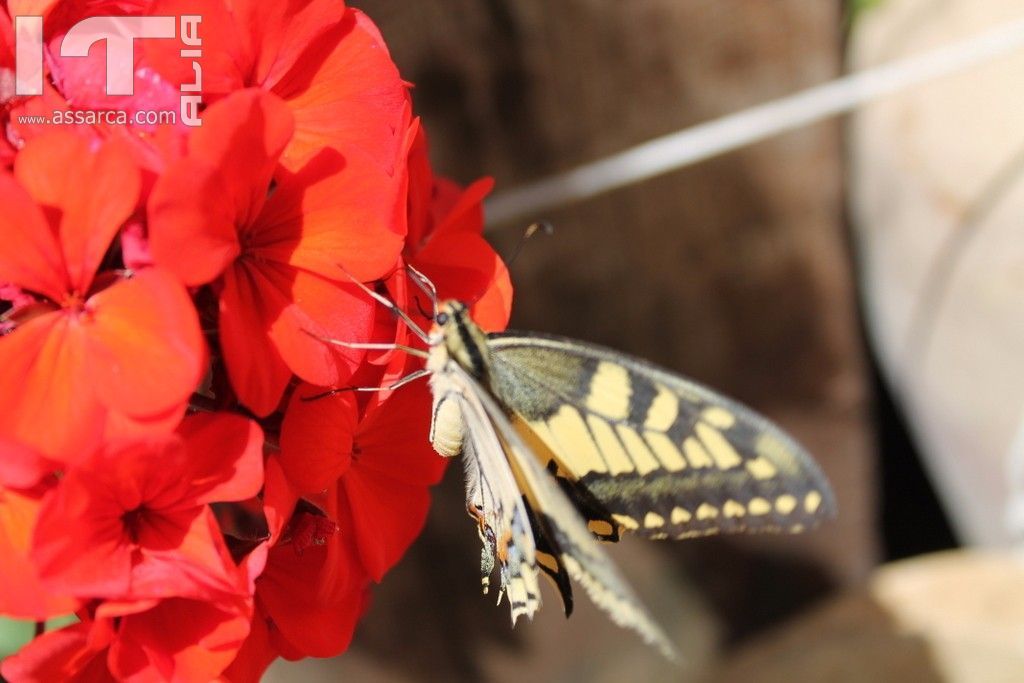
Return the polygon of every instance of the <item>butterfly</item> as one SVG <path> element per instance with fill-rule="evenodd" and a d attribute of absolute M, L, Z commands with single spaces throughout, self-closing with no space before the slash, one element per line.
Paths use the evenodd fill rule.
<path fill-rule="evenodd" d="M 671 659 L 676 651 L 598 542 L 618 540 L 626 531 L 652 539 L 677 539 L 721 533 L 803 531 L 836 514 L 835 500 L 827 479 L 807 452 L 781 429 L 752 410 L 701 385 L 649 363 L 600 346 L 556 336 L 508 331 L 488 334 L 473 322 L 468 305 L 457 300 L 439 301 L 430 280 L 410 267 L 410 276 L 434 302 L 433 325 L 426 332 L 389 299 L 362 285 L 364 291 L 394 312 L 427 344 L 427 350 L 399 347 L 426 360 L 425 366 L 387 388 L 391 389 L 428 375 L 433 397 L 430 440 L 440 456 L 462 456 L 466 477 L 467 510 L 482 542 L 481 575 L 485 594 L 496 572 L 499 600 L 507 595 L 513 626 L 521 615 L 531 618 L 540 607 L 540 575 L 547 575 L 555 583 L 568 617 L 573 607 L 572 581 L 578 582 L 615 623 L 633 630 Z M 392 348 L 396 345 L 335 343 L 357 348 Z"/>

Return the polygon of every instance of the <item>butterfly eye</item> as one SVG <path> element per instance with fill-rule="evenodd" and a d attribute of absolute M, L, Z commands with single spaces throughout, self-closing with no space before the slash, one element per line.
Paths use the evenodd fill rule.
<path fill-rule="evenodd" d="M 444 312 L 439 312 L 436 316 L 435 321 L 438 325 L 442 326 L 446 325 L 449 321 L 449 317 L 448 313 Z"/>

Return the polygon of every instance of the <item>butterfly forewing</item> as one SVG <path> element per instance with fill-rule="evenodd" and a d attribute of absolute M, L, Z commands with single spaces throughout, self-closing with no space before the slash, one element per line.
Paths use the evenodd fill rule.
<path fill-rule="evenodd" d="M 704 534 L 752 531 L 800 531 L 834 514 L 834 500 L 825 477 L 803 449 L 774 425 L 750 410 L 706 388 L 644 362 L 607 349 L 557 337 L 509 332 L 490 335 L 488 345 L 490 353 L 489 382 L 492 392 L 511 414 L 514 422 L 530 449 L 567 489 L 577 488 L 572 499 L 598 537 L 615 540 L 615 526 L 653 538 L 680 538 Z"/>

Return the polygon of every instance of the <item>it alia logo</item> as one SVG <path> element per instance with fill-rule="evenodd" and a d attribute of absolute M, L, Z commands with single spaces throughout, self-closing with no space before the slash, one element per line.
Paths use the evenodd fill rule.
<path fill-rule="evenodd" d="M 118 17 L 114 16 L 95 16 L 87 18 L 72 26 L 60 42 L 59 53 L 61 57 L 86 57 L 93 44 L 103 41 L 106 48 L 105 79 L 105 93 L 114 96 L 129 96 L 134 94 L 134 57 L 135 41 L 142 39 L 172 39 L 178 37 L 185 46 L 180 52 L 181 58 L 192 60 L 194 80 L 181 86 L 181 118 L 185 125 L 200 126 L 199 109 L 201 104 L 202 70 L 199 60 L 202 56 L 202 42 L 199 30 L 202 19 L 197 15 L 177 16 Z M 15 93 L 20 96 L 42 95 L 43 91 L 43 16 L 16 16 L 14 20 L 16 48 Z"/>

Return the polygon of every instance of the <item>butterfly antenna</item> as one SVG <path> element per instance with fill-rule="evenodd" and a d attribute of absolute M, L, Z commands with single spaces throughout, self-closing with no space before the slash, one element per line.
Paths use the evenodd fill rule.
<path fill-rule="evenodd" d="M 429 344 L 429 337 L 425 331 L 406 313 L 392 301 L 380 294 L 374 291 L 356 278 L 341 265 L 337 265 L 349 278 L 358 287 L 372 298 L 385 307 L 404 322 L 412 332 L 424 342 Z"/>
<path fill-rule="evenodd" d="M 529 225 L 524 231 L 511 256 L 506 261 L 507 267 L 510 267 L 515 262 L 527 241 L 540 231 L 545 235 L 551 235 L 554 231 L 554 225 L 547 221 L 541 220 Z"/>
<path fill-rule="evenodd" d="M 425 317 L 435 318 L 438 311 L 439 302 L 436 287 L 430 279 L 410 264 L 406 264 L 407 269 L 411 275 L 413 280 L 417 285 L 429 298 L 432 304 L 433 311 L 432 315 Z"/>

